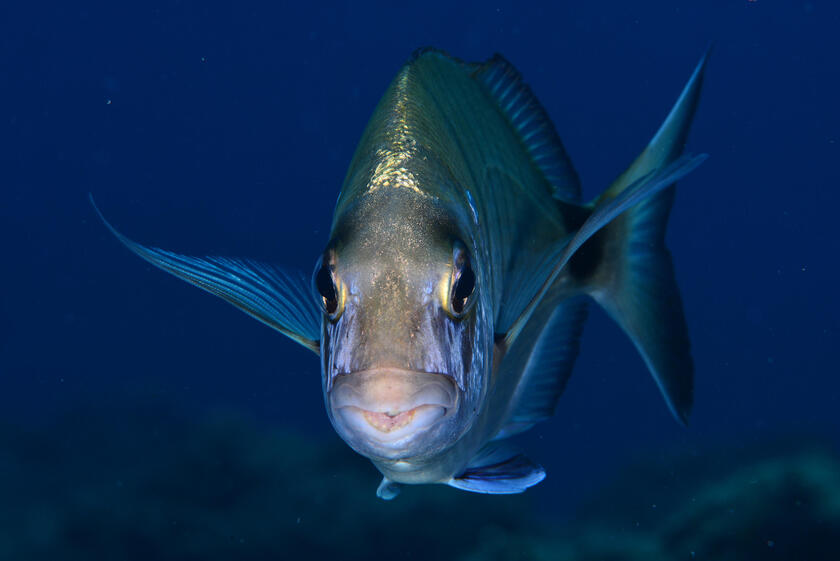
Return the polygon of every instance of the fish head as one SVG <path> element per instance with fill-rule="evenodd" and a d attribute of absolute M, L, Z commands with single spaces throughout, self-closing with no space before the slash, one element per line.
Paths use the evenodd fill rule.
<path fill-rule="evenodd" d="M 334 226 L 333 240 L 316 266 L 312 281 L 324 310 L 321 344 L 323 390 L 329 417 L 338 434 L 356 451 L 374 460 L 407 460 L 433 457 L 452 447 L 473 425 L 486 387 L 487 364 L 493 331 L 481 305 L 481 280 L 474 257 L 474 244 L 438 202 L 416 194 L 374 193 L 369 194 Z"/>

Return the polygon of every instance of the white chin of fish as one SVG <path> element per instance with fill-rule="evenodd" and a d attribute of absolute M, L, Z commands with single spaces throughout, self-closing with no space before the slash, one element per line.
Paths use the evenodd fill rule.
<path fill-rule="evenodd" d="M 454 383 L 446 376 L 434 373 L 415 372 L 396 369 L 376 369 L 342 376 L 337 379 L 331 397 L 331 405 L 341 424 L 349 431 L 382 445 L 395 446 L 436 424 L 455 406 L 456 394 Z"/>

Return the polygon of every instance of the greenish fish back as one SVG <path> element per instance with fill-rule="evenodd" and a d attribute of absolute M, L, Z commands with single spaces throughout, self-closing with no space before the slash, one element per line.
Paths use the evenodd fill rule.
<path fill-rule="evenodd" d="M 491 294 L 496 331 L 507 329 L 507 318 L 517 318 L 528 298 L 520 298 L 524 287 L 532 287 L 545 267 L 546 256 L 556 254 L 558 241 L 572 233 L 556 196 L 558 192 L 546 176 L 552 175 L 564 198 L 576 199 L 579 192 L 578 180 L 546 114 L 516 72 L 499 58 L 483 64 L 467 64 L 436 50 L 423 50 L 416 54 L 395 77 L 372 116 L 352 162 L 339 199 L 333 225 L 333 237 L 340 237 L 342 224 L 362 218 L 356 209 L 364 208 L 364 200 L 377 191 L 388 189 L 399 197 L 426 197 L 437 201 L 460 225 L 460 230 L 473 241 L 489 273 L 482 288 Z"/>

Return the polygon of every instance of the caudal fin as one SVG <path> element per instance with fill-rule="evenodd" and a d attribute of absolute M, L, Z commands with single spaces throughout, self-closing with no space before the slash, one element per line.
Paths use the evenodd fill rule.
<path fill-rule="evenodd" d="M 671 186 L 637 204 L 613 220 L 583 245 L 569 263 L 570 270 L 584 283 L 587 291 L 627 333 L 644 359 L 673 413 L 682 423 L 686 423 L 693 403 L 693 365 L 686 323 L 670 254 L 664 240 L 668 217 L 674 199 L 675 189 Z M 595 212 L 619 198 L 641 178 L 656 170 L 666 168 L 680 158 L 698 102 L 708 52 L 701 60 L 672 110 L 648 146 L 633 163 L 595 202 Z"/>

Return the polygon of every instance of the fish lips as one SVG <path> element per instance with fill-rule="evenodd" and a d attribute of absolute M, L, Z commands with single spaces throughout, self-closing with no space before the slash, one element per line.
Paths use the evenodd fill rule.
<path fill-rule="evenodd" d="M 337 376 L 328 398 L 328 402 L 333 423 L 338 433 L 355 449 L 364 455 L 388 458 L 403 457 L 416 454 L 419 450 L 435 447 L 434 429 L 453 416 L 458 406 L 458 391 L 452 377 L 444 374 L 414 371 L 392 368 L 378 368 Z"/>

